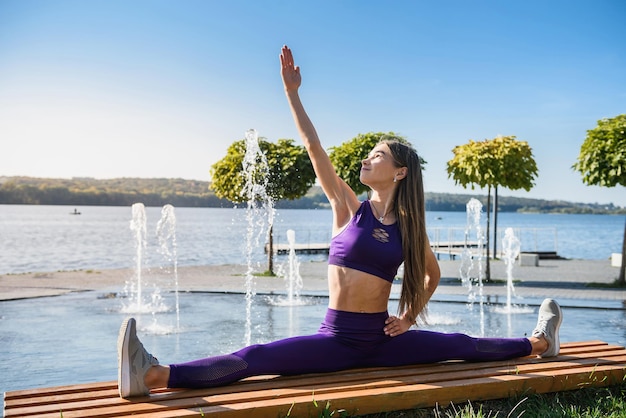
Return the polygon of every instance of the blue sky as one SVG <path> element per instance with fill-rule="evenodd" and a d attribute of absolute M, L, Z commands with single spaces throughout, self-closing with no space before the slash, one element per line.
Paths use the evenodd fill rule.
<path fill-rule="evenodd" d="M 540 173 L 531 192 L 500 190 L 501 195 L 626 205 L 625 188 L 586 187 L 572 167 L 586 134 L 600 119 L 626 113 L 626 2 L 621 0 L 571 1 L 242 1 L 0 0 L 0 175 L 47 177 L 174 177 L 209 181 L 209 167 L 224 156 L 228 146 L 252 127 L 269 140 L 298 137 L 281 86 L 278 56 L 282 44 L 290 45 L 304 77 L 300 95 L 326 147 L 336 146 L 360 133 L 393 131 L 407 137 L 427 161 L 424 187 L 431 192 L 484 193 L 454 185 L 445 170 L 454 146 L 499 135 L 514 135 L 530 144 Z"/>

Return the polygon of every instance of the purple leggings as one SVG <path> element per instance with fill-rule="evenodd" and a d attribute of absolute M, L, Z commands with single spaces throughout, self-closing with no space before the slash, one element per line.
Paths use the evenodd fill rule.
<path fill-rule="evenodd" d="M 527 338 L 475 338 L 459 333 L 448 334 L 422 330 L 410 330 L 396 337 L 385 336 L 383 328 L 389 313 L 355 313 L 328 309 L 326 316 L 317 333 L 313 335 L 288 338 L 266 344 L 252 345 L 231 354 L 202 359 L 186 363 L 170 365 L 169 388 L 198 388 L 225 385 L 250 376 L 269 374 L 288 375 L 337 371 L 351 368 L 396 366 L 454 360 L 479 361 L 500 360 L 526 356 L 531 353 L 531 345 Z"/>

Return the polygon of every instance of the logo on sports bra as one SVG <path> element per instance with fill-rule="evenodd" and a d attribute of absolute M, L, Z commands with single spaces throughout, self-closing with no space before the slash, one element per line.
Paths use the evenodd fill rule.
<path fill-rule="evenodd" d="M 384 229 L 380 228 L 374 228 L 372 233 L 372 237 L 378 241 L 382 243 L 388 243 L 389 241 L 389 235 Z"/>

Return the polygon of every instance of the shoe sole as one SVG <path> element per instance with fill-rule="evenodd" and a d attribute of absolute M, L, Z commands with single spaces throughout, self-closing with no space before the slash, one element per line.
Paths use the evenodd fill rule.
<path fill-rule="evenodd" d="M 117 350 L 118 348 L 118 387 L 119 393 L 122 398 L 127 398 L 130 394 L 130 361 L 128 347 L 130 337 L 132 329 L 135 327 L 135 322 L 134 318 L 128 318 L 122 323 L 118 337 Z"/>

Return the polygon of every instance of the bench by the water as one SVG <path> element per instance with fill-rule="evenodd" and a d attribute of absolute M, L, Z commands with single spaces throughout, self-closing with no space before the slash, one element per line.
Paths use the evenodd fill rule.
<path fill-rule="evenodd" d="M 220 388 L 193 390 L 166 390 L 154 393 L 150 396 L 126 400 L 118 398 L 117 382 L 107 382 L 8 392 L 5 395 L 5 417 L 115 417 L 132 415 L 136 417 L 205 417 L 209 416 L 230 417 L 296 417 L 319 416 L 324 409 L 331 411 L 344 410 L 351 415 L 356 415 L 427 407 L 472 401 L 504 398 L 527 393 L 542 393 L 571 390 L 593 386 L 607 386 L 622 383 L 626 377 L 626 351 L 624 347 L 609 345 L 599 340 L 562 344 L 560 356 L 553 358 L 528 357 L 515 360 L 477 363 L 451 362 L 405 367 L 360 369 L 334 373 L 304 375 L 287 377 L 265 376 L 247 379 L 241 382 Z"/>

